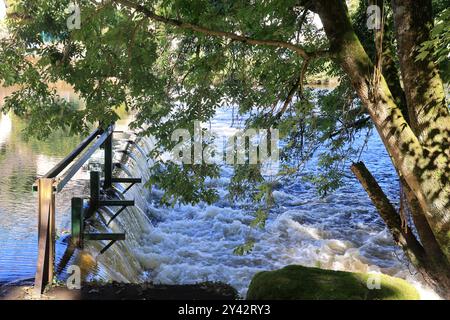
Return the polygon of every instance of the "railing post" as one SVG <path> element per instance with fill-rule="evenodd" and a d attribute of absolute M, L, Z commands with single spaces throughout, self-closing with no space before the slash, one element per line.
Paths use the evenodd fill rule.
<path fill-rule="evenodd" d="M 111 188 L 112 184 L 112 180 L 113 160 L 113 132 L 111 132 L 111 133 L 105 141 L 104 144 L 104 186 L 103 186 L 105 190 Z"/>
<path fill-rule="evenodd" d="M 55 197 L 53 189 L 54 179 L 52 178 L 42 178 L 38 180 L 39 203 L 38 208 L 38 260 L 35 278 L 35 286 L 34 290 L 37 295 L 42 294 L 47 284 L 53 282 L 55 249 Z"/>
<path fill-rule="evenodd" d="M 72 198 L 71 209 L 72 226 L 71 229 L 71 237 L 72 245 L 76 247 L 82 247 L 83 226 L 84 222 L 83 215 L 84 206 L 84 202 L 83 198 Z"/>
<path fill-rule="evenodd" d="M 98 208 L 100 196 L 100 172 L 96 171 L 91 171 L 90 174 L 90 196 L 89 215 L 90 217 L 97 208 Z"/>

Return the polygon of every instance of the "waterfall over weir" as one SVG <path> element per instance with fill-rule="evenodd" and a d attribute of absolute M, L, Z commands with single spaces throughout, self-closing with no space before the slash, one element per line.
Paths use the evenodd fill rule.
<path fill-rule="evenodd" d="M 281 268 L 290 264 L 297 264 L 336 270 L 364 272 L 380 272 L 406 279 L 416 286 L 423 298 L 437 298 L 436 294 L 425 286 L 419 276 L 403 257 L 364 191 L 350 174 L 342 188 L 324 198 L 319 198 L 313 186 L 302 181 L 285 181 L 274 189 L 275 206 L 270 213 L 264 230 L 250 226 L 255 210 L 239 203 L 229 201 L 227 187 L 232 175 L 232 168 L 225 166 L 221 168 L 220 178 L 208 181 L 209 185 L 218 191 L 220 200 L 213 204 L 180 205 L 170 208 L 160 206 L 159 201 L 164 193 L 155 187 L 147 188 L 145 184 L 149 178 L 149 162 L 146 156 L 151 150 L 151 140 L 144 137 L 117 149 L 126 148 L 126 152 L 116 152 L 115 162 L 121 162 L 115 170 L 115 177 L 142 177 L 142 183 L 133 186 L 122 196 L 128 185 L 114 184 L 115 190 L 111 197 L 135 200 L 135 206 L 127 208 L 108 225 L 108 222 L 119 208 L 103 208 L 96 214 L 96 218 L 88 221 L 87 232 L 126 232 L 126 241 L 118 241 L 103 254 L 98 254 L 108 241 L 86 241 L 84 250 L 76 252 L 67 265 L 79 265 L 86 280 L 102 279 L 106 281 L 135 282 L 146 281 L 167 284 L 187 284 L 208 281 L 222 281 L 234 287 L 244 296 L 253 275 L 259 271 Z M 390 168 L 390 161 L 378 136 L 373 135 L 368 142 L 369 150 L 361 159 L 376 172 L 382 185 L 393 200 L 398 186 Z M 255 246 L 249 254 L 243 256 L 235 255 L 233 249 L 250 239 L 255 241 Z M 229 124 L 219 116 L 212 125 Z M 66 278 L 65 270 L 60 273 L 60 278 Z M 307 170 L 316 170 L 313 163 Z"/>
<path fill-rule="evenodd" d="M 128 183 L 114 183 L 112 192 L 106 198 L 123 200 L 128 199 L 135 200 L 135 206 L 126 207 L 120 214 L 114 217 L 120 207 L 101 207 L 91 218 L 86 221 L 86 231 L 97 233 L 115 233 L 126 232 L 126 240 L 116 242 L 101 255 L 100 251 L 108 244 L 108 241 L 85 241 L 84 250 L 77 250 L 75 254 L 59 273 L 59 278 L 64 280 L 67 276 L 66 272 L 69 265 L 76 265 L 80 267 L 83 280 L 96 280 L 126 282 L 138 283 L 147 280 L 146 272 L 136 257 L 136 252 L 143 244 L 143 236 L 150 233 L 153 227 L 146 210 L 150 194 L 149 190 L 143 186 L 148 179 L 148 171 L 145 166 L 146 156 L 150 151 L 147 139 L 138 138 L 133 142 L 126 140 L 124 151 L 123 144 L 116 148 L 115 159 L 117 165 L 114 171 L 114 176 L 126 178 L 133 177 L 142 177 L 142 184 L 133 186 L 127 190 Z M 96 158 L 93 164 L 98 165 Z"/>

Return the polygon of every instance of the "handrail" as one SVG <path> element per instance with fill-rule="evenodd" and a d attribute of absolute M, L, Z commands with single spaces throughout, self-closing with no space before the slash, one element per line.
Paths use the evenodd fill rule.
<path fill-rule="evenodd" d="M 78 171 L 81 167 L 92 155 L 110 136 L 113 131 L 113 126 L 109 126 L 103 133 L 93 145 L 77 160 L 59 180 L 56 187 L 56 192 L 60 192 L 70 180 Z"/>
<path fill-rule="evenodd" d="M 59 162 L 43 176 L 37 179 L 44 179 L 42 178 L 54 179 L 57 184 L 55 190 L 56 192 L 60 192 L 81 167 L 90 157 L 106 140 L 114 130 L 114 125 L 110 125 L 106 130 L 99 128 L 95 130 L 76 147 L 72 151 L 72 152 Z M 62 177 L 58 178 L 58 175 L 66 169 L 98 136 L 98 140 L 74 163 Z M 37 180 L 33 187 L 33 191 L 38 191 L 38 182 Z"/>
<path fill-rule="evenodd" d="M 68 155 L 63 159 L 48 172 L 42 177 L 44 178 L 54 178 L 59 174 L 78 156 L 95 138 L 96 137 L 104 131 L 100 128 L 98 128 L 94 131 L 87 137 Z"/>
<path fill-rule="evenodd" d="M 104 187 L 107 188 L 111 187 L 112 175 L 112 137 L 114 130 L 113 124 L 104 129 L 98 128 L 82 141 L 73 151 L 42 177 L 38 178 L 36 184 L 32 187 L 39 192 L 38 201 L 39 201 L 38 212 L 38 257 L 35 281 L 35 291 L 39 296 L 43 291 L 45 286 L 53 280 L 55 249 L 55 194 L 61 191 L 74 175 L 79 171 L 82 166 L 92 155 L 96 150 L 103 146 L 105 153 L 105 176 Z M 71 165 L 62 176 L 58 177 L 69 165 Z M 83 153 L 86 148 L 88 149 Z"/>

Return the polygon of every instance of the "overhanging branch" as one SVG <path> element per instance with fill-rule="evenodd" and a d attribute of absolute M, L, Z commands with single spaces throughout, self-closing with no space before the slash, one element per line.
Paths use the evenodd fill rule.
<path fill-rule="evenodd" d="M 393 236 L 395 241 L 405 252 L 416 266 L 424 264 L 426 259 L 424 249 L 411 230 L 407 225 L 406 229 L 402 228 L 402 223 L 399 215 L 394 207 L 373 176 L 363 162 L 353 163 L 351 167 L 351 170 L 359 181 L 369 196 L 369 197 L 387 226 Z"/>
<path fill-rule="evenodd" d="M 357 129 L 364 128 L 362 127 L 372 119 L 368 116 L 367 117 L 361 118 L 355 121 L 350 124 L 347 124 L 339 129 L 333 132 L 328 135 L 328 139 L 331 139 L 337 136 L 350 129 Z"/>
<path fill-rule="evenodd" d="M 296 81 L 294 85 L 289 92 L 287 97 L 283 104 L 283 105 L 279 112 L 277 113 L 276 118 L 280 120 L 281 117 L 287 109 L 293 98 L 296 92 L 299 91 L 300 93 L 300 97 L 303 93 L 303 84 L 305 76 L 309 63 L 309 59 L 304 60 L 304 61 L 300 71 L 299 76 Z"/>
<path fill-rule="evenodd" d="M 131 8 L 143 14 L 149 19 L 179 28 L 217 37 L 227 38 L 236 41 L 253 45 L 263 45 L 268 46 L 288 49 L 294 52 L 303 58 L 306 59 L 329 56 L 330 52 L 327 50 L 314 51 L 310 52 L 294 44 L 282 40 L 260 39 L 251 38 L 246 36 L 239 35 L 235 33 L 210 29 L 205 27 L 175 19 L 165 17 L 157 14 L 148 8 L 129 0 L 112 0 L 116 3 L 126 7 Z"/>

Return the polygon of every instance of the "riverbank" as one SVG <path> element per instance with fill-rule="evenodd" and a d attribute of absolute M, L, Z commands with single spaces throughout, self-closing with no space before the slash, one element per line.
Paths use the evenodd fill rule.
<path fill-rule="evenodd" d="M 115 283 L 100 284 L 92 283 L 84 285 L 81 290 L 70 290 L 63 286 L 54 286 L 47 290 L 39 299 L 41 300 L 235 300 L 239 298 L 237 291 L 232 287 L 226 284 L 218 282 L 210 282 L 188 285 L 156 285 L 151 283 L 133 284 Z M 0 287 L 0 300 L 34 300 L 38 299 L 32 292 L 32 286 L 28 285 L 5 285 Z"/>

